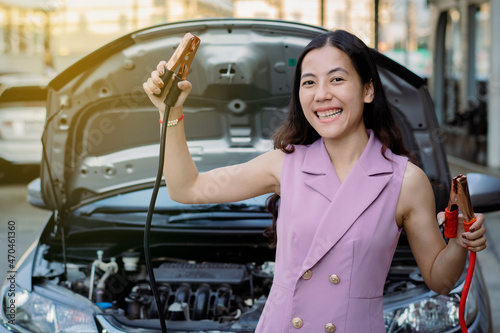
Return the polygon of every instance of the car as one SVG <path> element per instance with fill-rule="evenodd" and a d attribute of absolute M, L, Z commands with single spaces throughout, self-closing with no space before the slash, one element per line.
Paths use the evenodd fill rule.
<path fill-rule="evenodd" d="M 23 172 L 32 168 L 38 168 L 40 164 L 42 156 L 42 147 L 41 138 L 44 126 L 46 110 L 45 105 L 47 94 L 47 89 L 46 85 L 28 85 L 12 86 L 2 85 L 0 88 L 0 179 L 16 173 Z"/>
<path fill-rule="evenodd" d="M 273 221 L 265 206 L 267 195 L 233 203 L 189 205 L 172 201 L 165 186 L 160 187 L 152 220 L 148 251 L 144 247 L 145 223 L 158 167 L 159 135 L 158 111 L 152 106 L 141 86 L 160 60 L 168 60 L 187 31 L 200 37 L 201 43 L 188 74 L 194 88 L 184 106 L 186 135 L 190 152 L 200 172 L 223 166 L 243 162 L 273 148 L 270 138 L 273 131 L 286 115 L 297 57 L 308 41 L 327 30 L 321 27 L 285 21 L 225 18 L 185 21 L 153 26 L 126 35 L 84 57 L 54 78 L 48 85 L 47 122 L 43 136 L 44 152 L 40 178 L 30 184 L 30 203 L 53 212 L 39 237 L 8 277 L 2 291 L 1 332 L 160 332 L 159 311 L 164 315 L 169 332 L 254 332 L 273 280 L 275 253 L 262 233 Z M 451 178 L 432 100 L 422 79 L 394 61 L 373 50 L 392 111 L 403 132 L 405 145 L 416 157 L 433 185 L 437 210 L 443 210 L 448 202 Z M 387 332 L 459 332 L 458 308 L 466 271 L 449 295 L 438 295 L 425 286 L 403 231 L 384 288 L 384 319 Z M 487 290 L 478 265 L 468 296 L 466 316 L 469 332 L 492 332 Z M 486 175 L 471 177 L 470 186 L 475 211 L 500 210 L 500 185 Z M 164 306 L 158 310 L 146 266 L 146 255 L 151 258 L 157 288 Z M 208 195 L 222 189 L 217 186 L 204 189 Z M 216 181 L 222 185 L 226 180 L 222 177 Z"/>

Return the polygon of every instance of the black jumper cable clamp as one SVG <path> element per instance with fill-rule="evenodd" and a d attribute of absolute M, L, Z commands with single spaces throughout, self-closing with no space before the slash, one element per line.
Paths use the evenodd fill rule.
<path fill-rule="evenodd" d="M 155 94 L 155 96 L 160 96 L 164 93 L 165 89 L 170 89 L 164 101 L 166 105 L 171 107 L 174 106 L 181 91 L 177 85 L 180 81 L 186 80 L 188 72 L 200 43 L 199 37 L 190 33 L 186 33 L 180 44 L 165 66 L 165 73 L 160 77 L 164 84 L 161 90 L 160 94 Z M 179 67 L 177 74 L 173 72 Z"/>

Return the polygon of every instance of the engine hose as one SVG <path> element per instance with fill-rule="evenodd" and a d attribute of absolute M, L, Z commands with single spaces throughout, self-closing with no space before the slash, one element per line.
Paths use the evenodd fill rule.
<path fill-rule="evenodd" d="M 150 228 L 155 205 L 162 177 L 165 154 L 165 149 L 167 126 L 165 125 L 162 128 L 160 140 L 160 147 L 158 168 L 150 203 L 146 220 L 144 235 L 144 250 L 146 266 L 148 272 L 151 288 L 156 302 L 161 329 L 162 333 L 167 333 L 167 331 L 162 302 L 156 286 L 156 281 L 151 261 L 151 256 L 149 247 L 150 241 Z M 166 105 L 163 121 L 163 124 L 166 124 L 170 113 L 170 106 Z"/>

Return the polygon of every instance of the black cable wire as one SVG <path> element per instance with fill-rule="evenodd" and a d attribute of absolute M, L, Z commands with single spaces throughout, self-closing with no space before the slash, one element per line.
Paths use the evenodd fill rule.
<path fill-rule="evenodd" d="M 61 109 L 55 113 L 46 120 L 43 133 L 42 134 L 41 139 L 42 147 L 43 161 L 46 166 L 48 177 L 49 175 L 50 186 L 54 200 L 55 200 L 55 209 L 60 210 L 61 210 L 61 206 L 57 196 L 54 183 L 50 165 L 49 162 L 47 153 L 46 140 L 46 135 L 48 131 L 48 128 L 53 119 L 61 112 L 62 112 L 62 109 Z"/>
<path fill-rule="evenodd" d="M 153 293 L 157 306 L 162 333 L 167 333 L 167 331 L 163 309 L 163 307 L 160 296 L 157 289 L 156 282 L 151 261 L 151 257 L 149 249 L 150 239 L 150 228 L 155 205 L 157 196 L 161 182 L 163 171 L 167 126 L 170 110 L 170 106 L 166 104 L 166 107 L 163 119 L 163 123 L 160 140 L 160 147 L 158 169 L 149 207 L 145 226 L 144 239 L 144 250 L 146 266 L 150 280 L 151 289 Z"/>
<path fill-rule="evenodd" d="M 47 173 L 49 177 L 50 185 L 51 192 L 55 202 L 54 215 L 54 219 L 57 226 L 61 231 L 62 248 L 63 262 L 64 276 L 67 277 L 67 264 L 66 253 L 65 236 L 62 217 L 61 216 L 63 213 L 63 208 L 59 200 L 56 192 L 55 185 L 50 165 L 48 158 L 46 142 L 46 135 L 50 124 L 55 118 L 58 114 L 62 112 L 62 109 L 61 109 L 55 113 L 51 116 L 47 118 L 44 126 L 44 130 L 41 137 L 43 159 L 42 159 L 47 169 Z M 42 183 L 40 180 L 40 193 L 42 193 Z"/>
<path fill-rule="evenodd" d="M 163 172 L 163 168 L 165 157 L 165 151 L 167 127 L 170 111 L 170 107 L 174 106 L 181 92 L 181 91 L 177 84 L 181 81 L 181 78 L 175 75 L 172 81 L 171 87 L 166 96 L 164 102 L 166 106 L 163 119 L 163 123 L 160 140 L 160 145 L 159 160 L 156 178 L 150 203 L 147 216 L 144 235 L 144 249 L 146 266 L 150 280 L 151 288 L 156 302 L 162 333 L 167 333 L 167 331 L 162 302 L 156 286 L 156 281 L 151 261 L 151 257 L 149 249 L 150 239 L 150 228 L 155 205 L 160 185 Z M 168 80 L 172 74 L 162 76 L 162 81 Z M 167 70 L 167 72 L 172 73 L 172 72 Z"/>

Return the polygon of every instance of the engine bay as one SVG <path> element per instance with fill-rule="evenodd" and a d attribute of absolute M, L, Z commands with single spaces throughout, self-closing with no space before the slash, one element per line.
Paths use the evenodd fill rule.
<path fill-rule="evenodd" d="M 240 263 L 236 260 L 225 262 L 199 262 L 180 259 L 176 261 L 171 258 L 154 258 L 154 274 L 163 307 L 163 312 L 169 327 L 186 330 L 213 329 L 255 329 L 270 291 L 274 274 L 274 261 Z M 67 278 L 60 277 L 49 279 L 86 298 L 97 305 L 106 315 L 110 315 L 125 325 L 144 325 L 144 321 L 153 321 L 159 318 L 158 311 L 147 272 L 142 259 L 143 254 L 133 250 L 125 251 L 118 256 L 103 259 L 103 250 L 96 250 L 96 259 L 89 263 L 66 263 Z M 398 265 L 391 268 L 383 294 L 393 294 L 403 292 L 424 284 L 415 265 L 405 266 Z"/>
<path fill-rule="evenodd" d="M 266 261 L 261 263 L 219 262 L 196 261 L 180 259 L 153 258 L 154 275 L 163 306 L 162 310 L 170 328 L 181 328 L 185 330 L 198 330 L 202 328 L 226 328 L 255 329 L 261 314 L 271 287 L 274 274 L 274 262 Z M 120 256 L 104 258 L 102 250 L 97 250 L 95 259 L 90 262 L 75 261 L 66 263 L 66 274 L 63 274 L 62 262 L 52 261 L 50 247 L 42 244 L 38 253 L 44 253 L 45 278 L 44 283 L 56 283 L 84 297 L 99 307 L 104 314 L 112 316 L 125 325 L 142 324 L 146 321 L 159 319 L 157 307 L 144 261 L 143 254 L 132 250 L 123 252 Z M 233 255 L 235 251 L 228 251 Z"/>
<path fill-rule="evenodd" d="M 224 224 L 211 221 L 210 223 L 176 225 L 171 228 L 158 228 L 152 236 L 151 256 L 156 285 L 161 299 L 163 315 L 169 328 L 186 332 L 205 330 L 237 330 L 243 332 L 254 332 L 273 283 L 275 250 L 269 248 L 267 239 L 263 235 L 264 226 L 252 222 L 251 227 L 240 228 L 228 223 Z M 103 223 L 90 224 L 88 219 L 78 224 L 74 222 L 66 236 L 66 247 L 63 251 L 61 239 L 56 237 L 46 229 L 38 246 L 33 274 L 35 283 L 57 285 L 73 292 L 99 308 L 101 313 L 121 325 L 126 332 L 128 327 L 157 329 L 159 315 L 145 263 L 142 239 L 143 227 L 115 223 L 113 228 L 103 228 Z M 403 232 L 400 239 L 384 289 L 384 296 L 396 295 L 425 287 Z"/>

